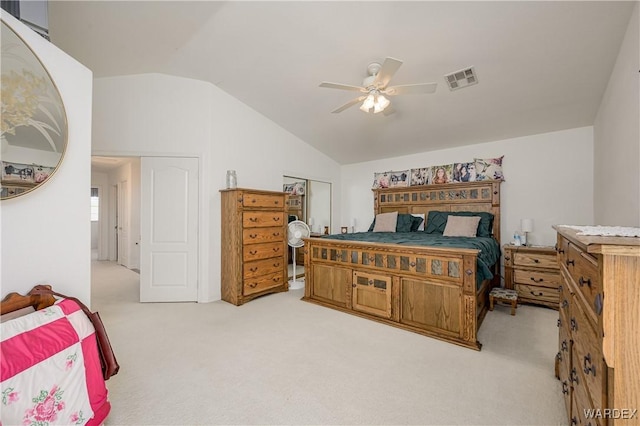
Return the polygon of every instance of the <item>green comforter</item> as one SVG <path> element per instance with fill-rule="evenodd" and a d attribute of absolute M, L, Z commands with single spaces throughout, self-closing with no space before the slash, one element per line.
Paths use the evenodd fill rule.
<path fill-rule="evenodd" d="M 365 232 L 346 234 L 323 235 L 322 238 L 329 239 L 379 243 L 386 243 L 406 245 L 473 249 L 479 250 L 477 261 L 477 282 L 480 283 L 484 280 L 493 278 L 493 274 L 491 269 L 498 260 L 500 256 L 500 246 L 494 238 L 484 237 L 445 237 L 440 234 L 428 234 L 419 231 L 417 232 L 400 233 L 384 232 Z"/>

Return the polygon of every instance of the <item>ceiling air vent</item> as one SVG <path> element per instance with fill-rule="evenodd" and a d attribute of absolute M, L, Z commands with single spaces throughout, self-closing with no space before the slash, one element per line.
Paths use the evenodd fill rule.
<path fill-rule="evenodd" d="M 473 67 L 469 67 L 464 69 L 445 75 L 445 79 L 451 91 L 473 85 L 478 83 L 477 77 L 475 71 Z"/>

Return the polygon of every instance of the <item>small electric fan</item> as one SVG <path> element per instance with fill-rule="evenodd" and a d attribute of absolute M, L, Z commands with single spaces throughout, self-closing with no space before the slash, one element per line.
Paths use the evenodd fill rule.
<path fill-rule="evenodd" d="M 299 289 L 304 288 L 304 277 L 298 282 L 296 278 L 296 248 L 302 247 L 304 243 L 303 239 L 310 237 L 310 228 L 305 222 L 298 220 L 294 220 L 288 224 L 288 245 L 293 248 L 293 255 L 292 259 L 293 263 L 293 278 L 289 282 L 289 289 Z"/>

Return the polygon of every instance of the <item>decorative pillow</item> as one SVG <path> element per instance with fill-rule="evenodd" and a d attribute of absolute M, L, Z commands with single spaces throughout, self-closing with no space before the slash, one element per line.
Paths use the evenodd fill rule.
<path fill-rule="evenodd" d="M 409 214 L 398 214 L 397 220 L 396 231 L 397 232 L 411 232 L 412 225 L 412 221 L 413 217 Z"/>
<path fill-rule="evenodd" d="M 376 215 L 376 221 L 372 232 L 396 232 L 396 228 L 398 217 L 398 212 L 383 213 Z"/>
<path fill-rule="evenodd" d="M 397 218 L 397 222 L 395 232 L 413 232 L 417 230 L 419 226 L 423 219 L 414 217 L 409 214 L 398 214 Z M 374 230 L 376 222 L 375 217 L 367 232 L 371 232 Z"/>
<path fill-rule="evenodd" d="M 476 237 L 477 228 L 481 218 L 478 216 L 473 216 L 467 217 L 450 215 L 447 220 L 447 223 L 442 236 L 451 237 Z"/>
<path fill-rule="evenodd" d="M 421 229 L 420 228 L 421 226 L 423 229 L 423 224 L 424 220 L 423 217 L 413 215 L 409 215 L 411 216 L 411 225 L 410 232 L 415 232 Z"/>
<path fill-rule="evenodd" d="M 420 222 L 416 231 L 424 231 L 425 218 L 425 214 L 423 212 L 422 214 L 412 213 L 412 216 L 416 217 L 420 219 Z"/>
<path fill-rule="evenodd" d="M 477 233 L 478 237 L 492 237 L 492 230 L 494 215 L 487 212 L 476 212 L 464 211 L 456 212 L 434 211 L 430 211 L 427 216 L 427 220 L 424 231 L 430 234 L 443 234 L 447 222 L 448 216 L 477 216 L 481 218 L 478 226 Z"/>
<path fill-rule="evenodd" d="M 453 164 L 448 164 L 450 165 L 435 166 L 431 168 L 431 173 L 430 184 L 439 184 L 448 183 L 452 182 L 452 176 Z"/>
<path fill-rule="evenodd" d="M 475 162 L 469 162 L 465 163 L 454 163 L 453 172 L 453 182 L 471 182 L 476 181 L 476 171 Z"/>
<path fill-rule="evenodd" d="M 430 183 L 431 167 L 423 168 L 411 169 L 411 179 L 410 184 L 411 186 L 426 185 Z"/>
<path fill-rule="evenodd" d="M 487 180 L 504 180 L 504 178 L 502 166 L 503 156 L 495 158 L 481 159 L 475 158 L 475 165 L 477 176 L 476 180 L 480 181 Z"/>

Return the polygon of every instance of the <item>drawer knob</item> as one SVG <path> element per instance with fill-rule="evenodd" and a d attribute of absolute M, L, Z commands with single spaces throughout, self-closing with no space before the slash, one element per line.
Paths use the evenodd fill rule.
<path fill-rule="evenodd" d="M 254 223 L 257 222 L 258 219 L 255 217 L 250 217 L 249 220 L 250 221 Z"/>
<path fill-rule="evenodd" d="M 571 418 L 571 425 L 574 426 L 572 425 L 576 425 L 578 424 L 578 420 L 575 416 Z"/>
<path fill-rule="evenodd" d="M 578 327 L 577 323 L 575 319 L 576 318 L 571 318 L 570 323 L 570 327 L 572 331 L 577 331 Z"/>
<path fill-rule="evenodd" d="M 281 279 L 279 277 L 275 277 L 273 278 L 272 279 L 273 282 L 277 282 Z"/>
<path fill-rule="evenodd" d="M 579 380 L 576 368 L 575 367 L 571 369 L 570 380 L 572 382 L 576 382 L 574 383 L 579 384 Z"/>
<path fill-rule="evenodd" d="M 563 286 L 561 285 L 558 286 L 558 291 L 561 292 L 563 291 Z"/>
<path fill-rule="evenodd" d="M 280 234 L 280 232 L 275 232 L 274 231 L 273 236 L 279 236 Z"/>
<path fill-rule="evenodd" d="M 540 283 L 544 281 L 544 279 L 543 278 L 537 279 L 533 277 L 530 277 L 531 280 L 537 283 Z"/>
<path fill-rule="evenodd" d="M 562 322 L 560 318 L 557 320 L 557 327 L 562 327 Z"/>
<path fill-rule="evenodd" d="M 276 199 L 275 204 L 278 205 L 279 203 L 278 199 L 277 201 Z"/>
<path fill-rule="evenodd" d="M 274 217 L 273 220 L 277 222 L 280 220 L 280 217 Z"/>
<path fill-rule="evenodd" d="M 561 352 L 557 352 L 556 356 L 556 360 L 559 362 L 562 362 L 562 356 Z"/>
<path fill-rule="evenodd" d="M 416 265 L 416 262 L 410 262 L 410 266 L 413 267 L 417 266 Z"/>
<path fill-rule="evenodd" d="M 580 286 L 582 287 L 583 286 L 586 284 L 590 289 L 591 287 L 591 282 L 590 278 L 584 279 L 585 278 L 581 276 L 578 281 Z"/>
<path fill-rule="evenodd" d="M 256 199 L 252 199 L 251 201 L 252 203 L 256 203 Z"/>
<path fill-rule="evenodd" d="M 584 357 L 583 364 L 583 369 L 584 373 L 588 375 L 592 373 L 595 378 L 596 374 L 596 366 L 592 364 L 590 352 Z"/>
<path fill-rule="evenodd" d="M 569 392 L 568 385 L 567 381 L 563 381 L 562 384 L 562 393 L 564 394 L 568 394 Z M 573 421 L 572 422 L 573 424 Z"/>
<path fill-rule="evenodd" d="M 258 267 L 253 267 L 251 268 L 250 269 L 251 272 L 256 272 L 258 269 Z"/>
<path fill-rule="evenodd" d="M 281 263 L 277 262 L 273 264 L 273 267 L 278 267 L 281 265 L 279 264 Z"/>
<path fill-rule="evenodd" d="M 277 252 L 281 249 L 278 247 L 274 247 L 273 250 L 275 252 Z"/>
<path fill-rule="evenodd" d="M 543 296 L 543 293 L 541 292 L 537 292 L 537 293 L 533 291 L 530 291 L 530 293 L 534 296 Z"/>
<path fill-rule="evenodd" d="M 256 283 L 251 283 L 250 282 L 249 287 L 254 288 L 258 285 L 257 281 Z"/>
<path fill-rule="evenodd" d="M 563 341 L 561 345 L 561 350 L 567 352 L 568 352 L 568 345 L 566 339 L 564 340 Z"/>
<path fill-rule="evenodd" d="M 564 249 L 559 248 L 557 252 L 560 254 L 564 254 L 565 253 Z"/>
<path fill-rule="evenodd" d="M 603 297 L 601 293 L 598 293 L 595 298 L 594 301 L 594 305 L 595 311 L 597 315 L 601 315 L 602 314 L 603 306 Z"/>
<path fill-rule="evenodd" d="M 539 259 L 534 258 L 534 260 L 533 258 L 534 263 L 539 263 L 540 262 Z"/>
<path fill-rule="evenodd" d="M 567 308 L 569 304 L 568 300 L 564 299 L 562 303 L 562 307 L 565 308 Z"/>
<path fill-rule="evenodd" d="M 253 239 L 255 239 L 257 236 L 257 234 L 250 234 L 249 237 Z"/>
<path fill-rule="evenodd" d="M 568 259 L 567 261 L 566 259 L 566 264 L 567 266 L 571 265 L 575 265 L 575 261 L 570 259 Z"/>
<path fill-rule="evenodd" d="M 258 253 L 258 251 L 256 250 L 252 250 L 248 252 L 252 255 L 254 255 Z"/>
<path fill-rule="evenodd" d="M 505 260 L 508 261 L 511 259 L 509 256 L 505 256 Z"/>

